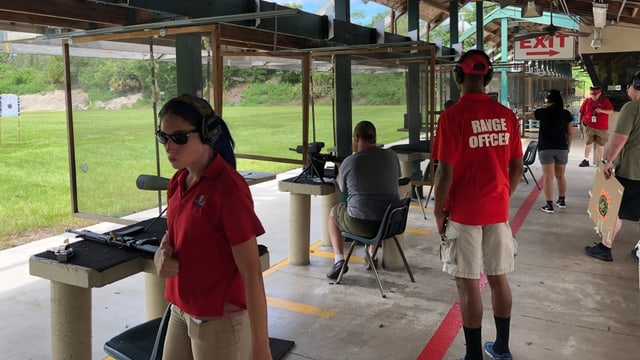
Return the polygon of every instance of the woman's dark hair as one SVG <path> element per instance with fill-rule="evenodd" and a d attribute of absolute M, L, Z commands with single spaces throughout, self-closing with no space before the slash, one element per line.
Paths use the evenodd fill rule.
<path fill-rule="evenodd" d="M 545 103 L 549 104 L 553 104 L 552 107 L 555 107 L 564 108 L 564 105 L 562 97 L 559 90 L 555 89 L 551 89 L 546 92 L 545 97 Z"/>
<path fill-rule="evenodd" d="M 235 170 L 236 166 L 236 160 L 234 151 L 235 143 L 230 133 L 228 126 L 222 118 L 216 115 L 213 109 L 206 100 L 189 94 L 184 94 L 171 99 L 165 103 L 159 112 L 160 122 L 167 114 L 172 114 L 182 118 L 194 128 L 198 133 L 202 142 L 207 143 L 206 139 L 212 139 L 210 145 L 213 150 L 221 155 L 225 161 L 231 165 Z"/>

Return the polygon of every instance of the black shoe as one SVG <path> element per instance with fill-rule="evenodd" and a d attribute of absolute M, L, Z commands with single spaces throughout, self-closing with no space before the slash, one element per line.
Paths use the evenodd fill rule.
<path fill-rule="evenodd" d="M 611 249 L 610 249 L 606 247 L 600 243 L 597 243 L 593 246 L 585 246 L 585 250 L 586 254 L 592 257 L 605 261 L 612 261 Z"/>
<path fill-rule="evenodd" d="M 546 213 L 553 214 L 554 212 L 554 208 L 548 204 L 547 204 L 542 207 L 541 206 L 541 211 L 545 212 Z"/>
<path fill-rule="evenodd" d="M 341 260 L 335 263 L 334 263 L 331 269 L 326 275 L 329 278 L 334 280 L 338 278 L 339 275 L 344 263 L 345 263 L 345 260 Z M 346 266 L 344 272 L 345 273 L 349 272 L 348 271 L 348 266 Z"/>
<path fill-rule="evenodd" d="M 583 159 L 581 163 L 580 162 L 579 167 L 589 167 L 590 165 L 589 161 L 585 159 Z"/>
<path fill-rule="evenodd" d="M 562 209 L 566 208 L 566 205 L 565 201 L 558 200 L 555 204 L 558 208 Z"/>
<path fill-rule="evenodd" d="M 640 250 L 636 247 L 635 247 L 630 251 L 632 252 L 630 252 L 633 257 L 637 260 L 639 260 L 638 255 L 638 250 Z"/>

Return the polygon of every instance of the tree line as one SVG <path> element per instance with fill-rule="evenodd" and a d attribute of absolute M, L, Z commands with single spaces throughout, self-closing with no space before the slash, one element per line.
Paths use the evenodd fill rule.
<path fill-rule="evenodd" d="M 79 57 L 72 57 L 70 63 L 71 88 L 83 90 L 88 94 L 89 102 L 102 101 L 132 94 L 143 94 L 142 102 L 146 104 L 152 102 L 153 84 L 151 62 L 143 60 L 121 60 Z M 300 70 L 282 70 L 251 67 L 236 67 L 228 66 L 224 68 L 223 81 L 225 91 L 237 87 L 242 87 L 241 99 L 236 105 L 262 105 L 300 102 L 302 75 Z M 0 93 L 9 93 L 18 95 L 40 93 L 64 88 L 64 70 L 62 57 L 53 55 L 15 54 L 1 53 L 0 58 Z M 368 73 L 354 74 L 352 78 L 354 104 L 393 105 L 402 104 L 404 100 L 404 73 Z M 155 73 L 158 90 L 163 101 L 174 95 L 177 83 L 176 62 L 158 61 L 156 65 Z M 331 102 L 333 89 L 333 74 L 329 72 L 313 72 L 312 77 L 312 90 L 315 103 Z M 203 63 L 203 75 L 208 75 L 207 65 Z"/>

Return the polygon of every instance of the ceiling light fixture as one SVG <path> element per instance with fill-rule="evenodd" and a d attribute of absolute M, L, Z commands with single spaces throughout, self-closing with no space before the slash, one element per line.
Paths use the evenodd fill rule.
<path fill-rule="evenodd" d="M 531 18 L 538 17 L 542 16 L 542 11 L 541 7 L 536 5 L 534 1 L 528 1 L 526 6 L 522 8 L 521 15 L 522 18 Z"/>

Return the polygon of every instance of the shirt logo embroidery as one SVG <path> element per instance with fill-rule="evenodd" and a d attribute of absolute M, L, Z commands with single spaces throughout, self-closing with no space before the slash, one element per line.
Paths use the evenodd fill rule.
<path fill-rule="evenodd" d="M 204 206 L 206 200 L 204 195 L 200 195 L 194 200 L 194 204 L 200 207 Z"/>

